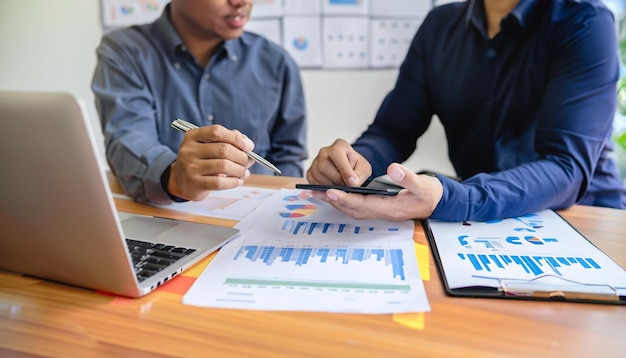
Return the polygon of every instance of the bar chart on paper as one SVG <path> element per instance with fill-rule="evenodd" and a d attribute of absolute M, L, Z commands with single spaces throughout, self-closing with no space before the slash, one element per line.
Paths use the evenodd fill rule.
<path fill-rule="evenodd" d="M 335 223 L 293 220 L 285 220 L 281 227 L 281 231 L 286 231 L 294 235 L 344 235 L 342 236 L 351 235 L 380 234 L 381 232 L 386 233 L 392 233 L 399 229 L 395 227 L 379 227 L 368 225 L 355 225 L 347 223 Z"/>
<path fill-rule="evenodd" d="M 403 248 L 357 247 L 339 247 L 323 246 L 307 247 L 263 245 L 242 245 L 232 250 L 231 266 L 236 270 L 229 270 L 223 281 L 219 301 L 224 304 L 239 304 L 246 302 L 251 305 L 270 303 L 274 305 L 286 299 L 292 307 L 294 302 L 300 302 L 305 305 L 312 300 L 322 300 L 332 298 L 333 305 L 339 305 L 346 309 L 357 301 L 383 304 L 385 307 L 389 302 L 407 300 L 411 295 L 411 286 L 408 282 Z"/>
<path fill-rule="evenodd" d="M 355 266 L 379 266 L 378 271 L 384 272 L 394 279 L 405 280 L 403 253 L 401 249 L 367 248 L 352 247 L 338 248 L 319 247 L 315 248 L 309 247 L 283 247 L 249 245 L 240 247 L 233 260 L 259 263 L 266 265 L 284 265 L 286 270 L 294 266 L 305 267 L 309 265 L 326 266 L 331 270 L 336 271 L 332 266 L 343 266 L 348 265 Z"/>
<path fill-rule="evenodd" d="M 545 274 L 551 274 L 559 276 L 563 276 L 562 271 L 570 268 L 587 269 L 585 270 L 601 269 L 601 267 L 593 258 L 587 257 L 557 256 L 519 255 L 472 254 L 458 253 L 457 254 L 461 261 L 468 260 L 476 273 L 485 272 L 504 271 L 511 267 L 516 267 L 520 269 L 525 273 L 536 277 Z"/>
<path fill-rule="evenodd" d="M 626 287 L 623 287 L 626 272 L 608 256 L 594 246 L 581 234 L 551 209 L 507 219 L 482 222 L 468 222 L 458 223 L 429 220 L 429 226 L 432 240 L 445 274 L 448 286 L 453 290 L 477 287 L 489 287 L 500 288 L 505 281 L 510 288 L 513 282 L 539 290 L 548 287 L 556 292 L 559 287 L 567 286 L 566 291 L 579 292 L 593 288 L 601 290 L 608 288 L 613 292 L 626 292 Z"/>
<path fill-rule="evenodd" d="M 399 223 L 380 220 L 354 220 L 339 213 L 327 204 L 313 199 L 309 196 L 278 194 L 269 199 L 250 216 L 245 218 L 241 227 L 242 237 L 222 248 L 207 270 L 207 275 L 201 277 L 184 298 L 185 303 L 217 307 L 247 309 L 380 313 L 413 312 L 429 310 L 416 262 L 412 237 L 414 225 L 412 221 Z"/>

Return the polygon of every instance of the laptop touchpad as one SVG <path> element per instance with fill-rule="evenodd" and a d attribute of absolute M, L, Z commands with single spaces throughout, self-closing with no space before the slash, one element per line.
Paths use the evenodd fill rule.
<path fill-rule="evenodd" d="M 178 222 L 173 220 L 160 219 L 149 217 L 132 217 L 121 222 L 122 228 L 127 238 L 130 238 L 142 240 L 149 240 L 156 237 L 165 231 L 178 225 Z"/>

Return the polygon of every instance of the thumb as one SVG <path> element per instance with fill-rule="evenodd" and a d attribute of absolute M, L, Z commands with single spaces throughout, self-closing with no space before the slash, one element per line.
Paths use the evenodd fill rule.
<path fill-rule="evenodd" d="M 410 189 L 411 183 L 410 177 L 415 174 L 408 168 L 400 164 L 396 163 L 391 163 L 387 170 L 387 173 L 390 178 L 399 185 L 405 188 Z"/>
<path fill-rule="evenodd" d="M 392 180 L 406 189 L 417 198 L 417 201 L 423 210 L 414 217 L 429 217 L 434 211 L 439 204 L 443 195 L 443 183 L 436 177 L 416 174 L 406 167 L 397 163 L 393 163 L 388 167 L 387 174 Z"/>

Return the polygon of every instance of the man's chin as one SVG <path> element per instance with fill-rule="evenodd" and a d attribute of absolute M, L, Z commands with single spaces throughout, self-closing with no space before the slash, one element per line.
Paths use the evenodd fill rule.
<path fill-rule="evenodd" d="M 242 27 L 241 29 L 233 30 L 228 31 L 222 34 L 222 38 L 225 40 L 229 40 L 238 38 L 243 34 L 244 30 Z"/>

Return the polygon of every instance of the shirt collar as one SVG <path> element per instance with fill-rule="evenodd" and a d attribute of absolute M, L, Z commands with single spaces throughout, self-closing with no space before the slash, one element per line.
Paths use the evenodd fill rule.
<path fill-rule="evenodd" d="M 184 49 L 184 45 L 181 39 L 173 25 L 170 18 L 170 4 L 167 4 L 159 18 L 153 23 L 154 29 L 164 48 L 174 54 L 178 54 Z M 240 57 L 241 50 L 241 46 L 238 41 L 238 39 L 234 39 L 230 40 L 226 40 L 221 48 L 215 53 L 219 55 L 223 50 L 224 53 L 230 60 L 235 61 Z"/>
<path fill-rule="evenodd" d="M 234 62 L 238 60 L 240 56 L 242 50 L 242 46 L 240 40 L 245 42 L 245 36 L 242 35 L 241 37 L 224 41 L 223 49 L 228 59 Z"/>
<path fill-rule="evenodd" d="M 157 39 L 163 44 L 164 48 L 173 53 L 179 52 L 183 44 L 170 19 L 170 4 L 167 4 L 159 18 L 153 23 L 154 30 Z"/>
<path fill-rule="evenodd" d="M 512 20 L 517 22 L 518 26 L 523 28 L 526 25 L 531 22 L 533 11 L 532 11 L 539 0 L 520 0 L 513 10 L 502 20 L 510 21 Z M 486 21 L 485 17 L 484 4 L 483 0 L 468 0 L 469 4 L 467 9 L 466 18 L 466 24 L 474 26 L 482 31 L 486 31 L 485 27 Z"/>

